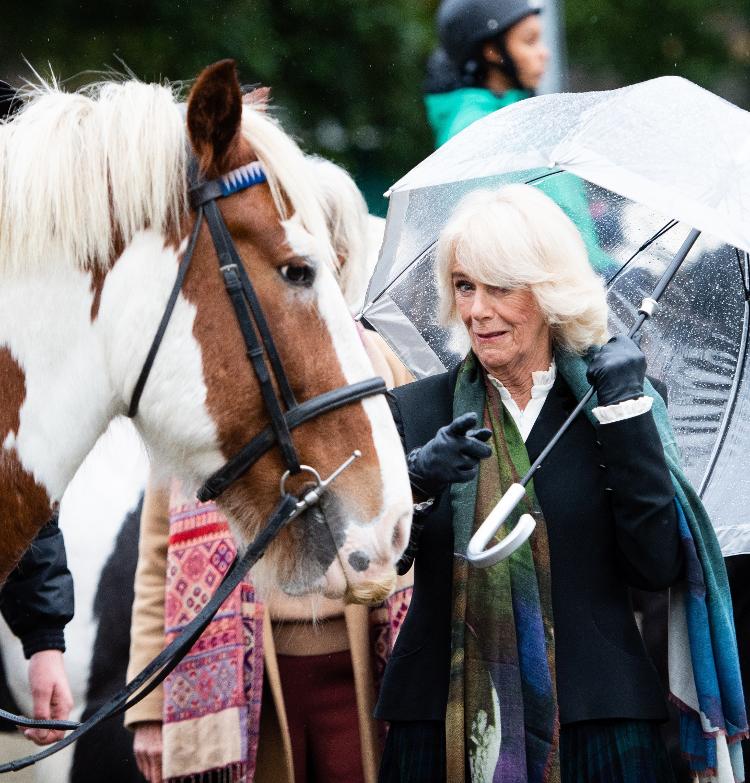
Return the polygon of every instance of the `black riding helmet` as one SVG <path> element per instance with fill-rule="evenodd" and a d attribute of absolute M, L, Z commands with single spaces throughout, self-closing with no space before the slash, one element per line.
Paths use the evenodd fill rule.
<path fill-rule="evenodd" d="M 515 64 L 505 48 L 502 34 L 515 24 L 530 15 L 540 13 L 543 6 L 542 0 L 443 0 L 438 10 L 437 21 L 439 39 L 443 48 L 460 70 L 465 84 L 474 86 L 483 79 L 488 67 L 497 67 L 509 76 L 516 87 L 521 88 Z M 482 45 L 490 41 L 496 41 L 503 59 L 502 65 L 487 64 L 482 55 Z"/>

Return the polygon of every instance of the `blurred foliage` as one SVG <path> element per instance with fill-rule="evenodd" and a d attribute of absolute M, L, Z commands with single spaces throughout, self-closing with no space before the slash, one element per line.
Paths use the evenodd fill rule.
<path fill-rule="evenodd" d="M 683 76 L 748 108 L 750 103 L 750 0 L 637 0 L 565 0 L 567 45 L 571 67 L 579 73 L 576 83 L 582 81 L 588 89 L 596 85 L 617 86 L 667 74 Z"/>
<path fill-rule="evenodd" d="M 424 117 L 421 94 L 424 63 L 432 44 L 432 19 L 437 2 L 410 2 L 406 0 L 144 0 L 82 2 L 78 0 L 46 0 L 34 8 L 33 22 L 28 5 L 18 2 L 6 4 L 0 39 L 0 75 L 12 81 L 31 75 L 21 60 L 25 58 L 41 72 L 51 69 L 74 85 L 93 77 L 83 69 L 123 69 L 123 63 L 141 79 L 193 79 L 204 65 L 225 57 L 235 58 L 242 82 L 270 84 L 280 118 L 307 150 L 315 150 L 344 164 L 356 176 L 372 207 L 382 214 L 387 206 L 381 192 L 432 150 L 432 139 Z"/>
<path fill-rule="evenodd" d="M 306 147 L 345 164 L 357 178 L 374 210 L 384 212 L 383 190 L 431 151 L 433 142 L 423 112 L 421 88 L 425 60 L 434 43 L 433 16 L 439 0 L 96 0 L 43 0 L 32 5 L 13 0 L 4 4 L 0 41 L 0 75 L 14 82 L 31 74 L 23 58 L 42 73 L 52 70 L 73 86 L 95 77 L 87 71 L 124 70 L 126 66 L 141 79 L 191 80 L 208 63 L 228 56 L 236 59 L 242 82 L 271 84 L 277 110 L 285 125 Z M 746 106 L 750 97 L 748 86 L 750 0 L 611 0 L 565 0 L 568 52 L 576 89 L 615 86 L 667 73 L 679 73 Z"/>

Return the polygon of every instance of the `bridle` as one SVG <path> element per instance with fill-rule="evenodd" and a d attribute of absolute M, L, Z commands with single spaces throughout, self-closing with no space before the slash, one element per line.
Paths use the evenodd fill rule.
<path fill-rule="evenodd" d="M 168 301 L 133 392 L 127 414 L 131 419 L 137 415 L 139 403 L 191 263 L 202 225 L 206 221 L 218 257 L 219 267 L 243 337 L 248 358 L 258 382 L 271 423 L 206 480 L 197 493 L 198 499 L 204 502 L 217 497 L 275 445 L 279 447 L 286 469 L 280 480 L 281 499 L 264 526 L 242 557 L 236 559 L 209 602 L 172 642 L 129 683 L 84 722 L 29 719 L 0 709 L 0 719 L 22 727 L 72 731 L 60 741 L 34 754 L 0 765 L 0 774 L 25 768 L 67 747 L 105 720 L 125 712 L 159 685 L 187 653 L 203 632 L 221 605 L 265 552 L 269 544 L 290 521 L 318 502 L 330 484 L 361 455 L 357 450 L 324 480 L 313 467 L 302 464 L 291 434 L 293 429 L 314 418 L 369 397 L 387 392 L 383 378 L 373 378 L 336 389 L 299 403 L 293 394 L 260 303 L 217 204 L 219 199 L 266 182 L 266 176 L 259 162 L 248 164 L 215 180 L 203 181 L 199 176 L 197 164 L 191 159 L 188 178 L 190 203 L 196 212 L 195 222 Z M 286 492 L 286 479 L 303 471 L 314 479 L 314 486 L 299 498 Z M 280 393 L 274 388 L 272 376 Z"/>
<path fill-rule="evenodd" d="M 313 467 L 302 465 L 290 431 L 311 419 L 371 396 L 387 393 L 383 378 L 373 378 L 338 388 L 300 403 L 296 399 L 281 361 L 264 313 L 254 288 L 241 260 L 217 203 L 219 199 L 266 182 L 266 176 L 261 164 L 256 161 L 232 171 L 220 178 L 205 182 L 201 180 L 196 162 L 192 159 L 189 168 L 189 196 L 191 205 L 196 211 L 195 223 L 168 302 L 134 389 L 127 415 L 132 418 L 137 414 L 140 400 L 190 265 L 203 221 L 207 223 L 217 256 L 226 291 L 232 303 L 245 345 L 247 355 L 257 380 L 271 423 L 207 479 L 196 494 L 201 502 L 215 499 L 276 444 L 279 448 L 289 476 L 305 471 L 322 483 Z M 334 472 L 335 477 L 360 455 L 355 452 Z M 272 375 L 278 389 L 274 388 Z"/>

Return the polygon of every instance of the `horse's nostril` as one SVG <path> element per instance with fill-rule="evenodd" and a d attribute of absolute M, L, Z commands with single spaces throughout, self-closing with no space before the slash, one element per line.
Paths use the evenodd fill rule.
<path fill-rule="evenodd" d="M 348 559 L 349 563 L 354 570 L 358 572 L 365 572 L 369 566 L 370 562 L 369 558 L 362 551 L 355 551 L 350 554 Z"/>

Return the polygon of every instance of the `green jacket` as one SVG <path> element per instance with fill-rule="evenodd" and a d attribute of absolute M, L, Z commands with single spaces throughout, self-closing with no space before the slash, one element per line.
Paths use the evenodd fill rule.
<path fill-rule="evenodd" d="M 511 90 L 499 95 L 483 88 L 467 87 L 443 93 L 426 94 L 424 98 L 428 120 L 436 139 L 436 146 L 439 147 L 459 132 L 475 121 L 495 111 L 525 98 L 530 97 L 531 93 L 523 90 Z"/>

